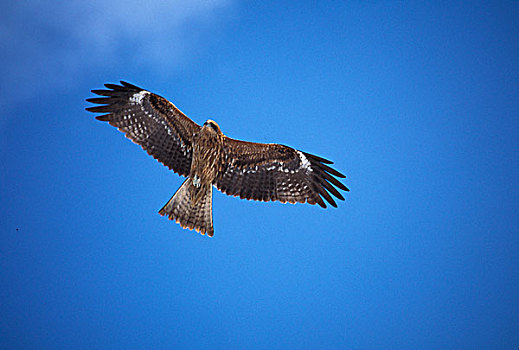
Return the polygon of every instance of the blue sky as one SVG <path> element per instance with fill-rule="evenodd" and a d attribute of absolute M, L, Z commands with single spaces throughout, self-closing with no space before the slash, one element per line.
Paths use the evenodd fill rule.
<path fill-rule="evenodd" d="M 129 1 L 5 2 L 0 5 L 0 105 L 0 199 L 0 343 L 2 348 L 339 348 L 372 349 L 517 348 L 519 344 L 519 191 L 516 183 L 519 176 L 519 1 L 410 3 L 395 1 L 307 2 L 197 1 L 143 2 Z M 260 142 L 278 142 L 331 159 L 347 177 L 345 183 L 351 190 L 337 209 L 322 210 L 318 206 L 249 202 L 214 192 L 213 204 L 215 235 L 212 239 L 181 228 L 156 213 L 184 181 L 84 109 L 91 90 L 122 78 L 168 98 L 195 121 L 216 120 L 228 136 Z"/>

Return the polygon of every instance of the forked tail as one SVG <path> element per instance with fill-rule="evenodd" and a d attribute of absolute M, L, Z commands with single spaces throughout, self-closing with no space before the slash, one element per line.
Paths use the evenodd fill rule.
<path fill-rule="evenodd" d="M 184 228 L 194 229 L 202 234 L 207 233 L 208 236 L 213 236 L 214 233 L 212 217 L 212 187 L 210 184 L 197 187 L 193 186 L 193 181 L 188 177 L 173 196 L 159 212 L 160 215 L 167 216 L 170 220 L 174 220 Z"/>

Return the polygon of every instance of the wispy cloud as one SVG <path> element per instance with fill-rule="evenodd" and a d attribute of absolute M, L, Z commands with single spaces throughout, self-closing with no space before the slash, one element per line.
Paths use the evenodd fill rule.
<path fill-rule="evenodd" d="M 94 67 L 108 61 L 115 66 L 123 62 L 156 67 L 161 70 L 172 69 L 188 57 L 187 52 L 196 51 L 196 39 L 202 30 L 206 32 L 219 23 L 220 15 L 230 8 L 230 0 L 190 0 L 148 1 L 98 0 L 90 1 L 74 0 L 53 2 L 32 0 L 6 2 L 0 6 L 2 26 L 0 26 L 0 58 L 2 62 L 0 82 L 1 98 L 10 101 L 16 100 L 21 96 L 26 97 L 42 89 L 60 87 L 80 78 Z M 110 69 L 109 64 L 105 64 L 104 69 Z"/>

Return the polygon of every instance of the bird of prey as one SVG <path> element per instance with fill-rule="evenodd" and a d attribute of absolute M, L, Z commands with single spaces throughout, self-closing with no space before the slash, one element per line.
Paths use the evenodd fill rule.
<path fill-rule="evenodd" d="M 337 207 L 332 195 L 343 201 L 345 199 L 337 189 L 350 190 L 336 178 L 345 178 L 344 175 L 329 166 L 332 162 L 326 159 L 279 144 L 265 144 L 241 141 L 225 136 L 216 122 L 208 120 L 201 126 L 190 119 L 168 100 L 158 95 L 121 80 L 120 85 L 112 84 L 105 84 L 106 89 L 91 91 L 102 97 L 90 98 L 86 101 L 100 105 L 86 108 L 89 112 L 104 113 L 95 119 L 107 122 L 124 133 L 126 137 L 142 147 L 147 153 L 178 174 L 187 178 L 168 202 L 160 209 L 159 214 L 179 223 L 183 228 L 194 229 L 202 234 L 214 235 L 212 215 L 212 186 L 226 194 L 251 200 L 317 204 L 326 209 L 325 199 L 331 206 Z"/>

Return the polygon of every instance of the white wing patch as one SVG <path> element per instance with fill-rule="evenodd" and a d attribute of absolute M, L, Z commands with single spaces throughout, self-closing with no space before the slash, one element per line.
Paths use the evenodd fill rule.
<path fill-rule="evenodd" d="M 145 95 L 150 93 L 147 91 L 145 91 L 143 90 L 131 96 L 129 100 L 133 103 L 142 105 L 142 101 Z"/>
<path fill-rule="evenodd" d="M 299 151 L 296 151 L 301 161 L 301 165 L 305 170 L 306 168 L 307 172 L 311 172 L 314 170 L 311 168 L 311 164 L 303 153 Z"/>

